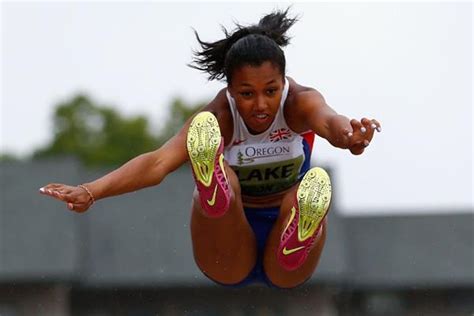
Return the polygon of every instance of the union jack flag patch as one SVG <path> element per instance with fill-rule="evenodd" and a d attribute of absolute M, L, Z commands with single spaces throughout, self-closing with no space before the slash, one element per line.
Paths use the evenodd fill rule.
<path fill-rule="evenodd" d="M 283 140 L 286 140 L 291 138 L 292 134 L 290 130 L 286 128 L 282 128 L 271 132 L 269 136 L 271 142 L 275 142 Z"/>

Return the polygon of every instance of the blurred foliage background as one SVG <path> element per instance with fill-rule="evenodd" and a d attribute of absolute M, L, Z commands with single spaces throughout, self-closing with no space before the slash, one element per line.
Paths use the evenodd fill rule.
<path fill-rule="evenodd" d="M 170 114 L 167 120 L 159 124 L 159 132 L 153 134 L 148 118 L 144 115 L 126 116 L 122 114 L 114 107 L 97 103 L 89 96 L 82 94 L 78 94 L 59 104 L 55 108 L 53 116 L 53 136 L 51 141 L 42 147 L 33 150 L 33 154 L 30 158 L 34 160 L 56 156 L 66 156 L 75 158 L 87 167 L 112 167 L 120 165 L 140 154 L 154 150 L 160 147 L 180 129 L 188 118 L 199 109 L 205 106 L 206 102 L 188 104 L 178 97 L 174 98 L 168 107 Z M 19 160 L 17 156 L 7 153 L 1 153 L 0 161 L 10 161 Z"/>

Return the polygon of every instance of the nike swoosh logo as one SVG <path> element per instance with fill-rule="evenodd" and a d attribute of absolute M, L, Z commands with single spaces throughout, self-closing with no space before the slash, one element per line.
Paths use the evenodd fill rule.
<path fill-rule="evenodd" d="M 283 235 L 284 233 L 288 228 L 293 220 L 296 214 L 296 210 L 294 206 L 293 208 L 292 206 L 290 218 L 284 230 L 283 231 Z"/>
<path fill-rule="evenodd" d="M 212 196 L 211 200 L 207 200 L 207 203 L 211 206 L 213 206 L 215 204 L 217 189 L 218 187 L 216 183 L 215 187 L 214 192 Z"/>
<path fill-rule="evenodd" d="M 285 246 L 283 249 L 283 254 L 285 255 L 289 255 L 305 248 L 305 246 L 302 246 L 288 250 Z"/>

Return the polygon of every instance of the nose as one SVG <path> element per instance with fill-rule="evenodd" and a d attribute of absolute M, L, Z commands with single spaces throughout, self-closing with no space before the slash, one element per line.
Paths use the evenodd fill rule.
<path fill-rule="evenodd" d="M 258 95 L 256 99 L 255 106 L 255 110 L 258 111 L 262 111 L 266 109 L 267 105 L 266 106 L 266 101 L 263 95 Z"/>

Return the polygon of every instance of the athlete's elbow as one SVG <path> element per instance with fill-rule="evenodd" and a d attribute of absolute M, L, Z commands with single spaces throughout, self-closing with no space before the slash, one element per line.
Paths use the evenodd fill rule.
<path fill-rule="evenodd" d="M 164 179 L 170 172 L 163 161 L 159 159 L 155 160 L 154 159 L 152 166 L 149 171 L 149 175 L 151 178 L 151 185 L 157 185 L 161 183 Z"/>

